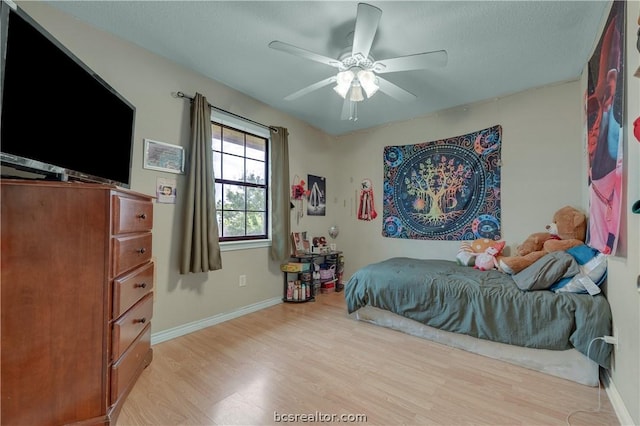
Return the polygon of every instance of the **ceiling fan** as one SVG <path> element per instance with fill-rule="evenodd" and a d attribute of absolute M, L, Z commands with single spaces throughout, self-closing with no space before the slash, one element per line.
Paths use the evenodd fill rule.
<path fill-rule="evenodd" d="M 447 51 L 441 50 L 421 53 L 382 60 L 376 60 L 370 55 L 370 51 L 382 13 L 379 8 L 365 3 L 358 3 L 357 12 L 352 48 L 348 49 L 337 59 L 332 58 L 277 40 L 268 44 L 270 48 L 328 65 L 338 69 L 337 74 L 310 85 L 285 97 L 284 100 L 293 100 L 326 86 L 335 83 L 334 89 L 344 100 L 341 119 L 357 120 L 357 103 L 371 97 L 379 90 L 401 102 L 405 102 L 415 99 L 415 95 L 383 78 L 379 74 L 425 69 L 431 67 L 445 66 L 447 62 Z"/>

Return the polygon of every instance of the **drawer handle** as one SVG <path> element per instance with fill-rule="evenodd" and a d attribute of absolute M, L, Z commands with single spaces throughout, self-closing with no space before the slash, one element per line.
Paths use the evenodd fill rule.
<path fill-rule="evenodd" d="M 146 288 L 147 284 L 143 282 L 144 283 L 138 283 L 134 284 L 134 288 L 142 288 L 142 289 Z"/>
<path fill-rule="evenodd" d="M 143 220 L 147 218 L 145 217 L 147 217 L 145 213 L 141 213 L 136 216 L 140 219 L 144 219 Z"/>
<path fill-rule="evenodd" d="M 136 251 L 141 254 L 144 254 L 146 251 L 147 250 L 143 247 L 136 250 Z"/>
<path fill-rule="evenodd" d="M 134 323 L 140 323 L 144 324 L 146 322 L 146 318 L 143 317 L 143 318 L 138 319 L 134 320 Z"/>

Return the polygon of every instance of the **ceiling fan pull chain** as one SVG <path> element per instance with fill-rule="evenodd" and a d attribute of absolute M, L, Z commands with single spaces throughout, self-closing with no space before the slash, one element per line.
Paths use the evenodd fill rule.
<path fill-rule="evenodd" d="M 350 109 L 350 113 L 349 120 L 353 121 L 357 120 L 357 103 L 353 101 L 349 101 Z"/>

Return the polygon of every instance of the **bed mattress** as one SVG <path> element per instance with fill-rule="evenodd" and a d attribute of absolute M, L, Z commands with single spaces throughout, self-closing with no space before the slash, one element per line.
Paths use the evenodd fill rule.
<path fill-rule="evenodd" d="M 579 352 L 575 349 L 558 350 L 533 349 L 475 338 L 467 335 L 439 330 L 399 315 L 371 306 L 365 306 L 352 313 L 351 318 L 395 330 L 452 347 L 495 359 L 585 385 L 594 387 L 599 385 L 599 365 Z"/>
<path fill-rule="evenodd" d="M 345 287 L 345 296 L 348 312 L 352 313 L 366 306 L 370 306 L 399 315 L 438 330 L 461 334 L 483 340 L 526 348 L 556 351 L 576 350 L 604 368 L 610 368 L 611 356 L 611 346 L 595 338 L 611 334 L 611 310 L 604 295 L 591 296 L 587 294 L 555 293 L 548 291 L 521 291 L 510 276 L 498 271 L 481 271 L 446 260 L 428 260 L 399 257 L 368 265 L 354 273 Z"/>

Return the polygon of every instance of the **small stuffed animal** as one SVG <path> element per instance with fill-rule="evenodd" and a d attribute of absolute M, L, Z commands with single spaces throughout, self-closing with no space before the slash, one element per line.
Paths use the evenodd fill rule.
<path fill-rule="evenodd" d="M 480 254 L 476 256 L 474 269 L 478 269 L 482 271 L 492 270 L 498 268 L 498 262 L 496 257 L 501 251 L 504 246 L 504 241 L 500 245 L 488 247 L 485 252 Z"/>
<path fill-rule="evenodd" d="M 586 233 L 586 215 L 571 206 L 565 206 L 556 212 L 553 217 L 553 222 L 546 226 L 547 232 L 543 232 L 531 234 L 516 250 L 518 255 L 499 258 L 499 269 L 508 274 L 514 274 L 519 272 L 526 268 L 545 255 L 555 251 L 564 251 L 576 246 L 584 244 Z"/>
<path fill-rule="evenodd" d="M 462 243 L 456 257 L 457 263 L 464 266 L 475 266 L 477 256 L 486 253 L 486 250 L 491 247 L 497 247 L 499 255 L 505 246 L 505 241 L 497 241 L 486 238 L 481 238 L 471 241 L 466 241 Z"/>

